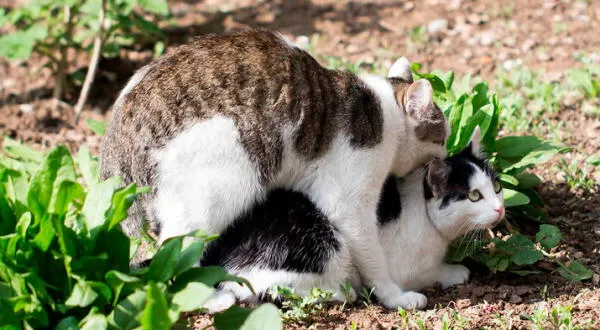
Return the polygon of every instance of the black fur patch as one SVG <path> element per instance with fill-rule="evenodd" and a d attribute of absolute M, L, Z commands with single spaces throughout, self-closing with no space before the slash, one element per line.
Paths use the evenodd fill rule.
<path fill-rule="evenodd" d="M 391 174 L 386 180 L 383 186 L 380 196 L 377 209 L 377 213 L 378 223 L 381 225 L 385 225 L 393 220 L 398 218 L 401 212 L 401 204 L 400 195 L 397 186 L 397 177 Z"/>
<path fill-rule="evenodd" d="M 492 179 L 496 177 L 494 170 L 489 165 L 486 161 L 478 158 L 473 155 L 471 145 L 468 145 L 464 150 L 457 154 L 447 158 L 445 162 L 450 168 L 448 179 L 447 191 L 440 206 L 440 209 L 447 207 L 451 201 L 457 201 L 466 199 L 470 190 L 469 182 L 471 177 L 475 173 L 475 169 L 473 166 L 477 167 Z M 425 179 L 424 182 L 425 200 L 433 199 L 433 194 Z"/>
<path fill-rule="evenodd" d="M 238 219 L 216 240 L 209 244 L 201 261 L 201 265 L 220 265 L 227 269 L 251 267 L 255 266 L 268 268 L 274 270 L 283 270 L 310 273 L 323 273 L 326 263 L 335 252 L 339 251 L 340 243 L 336 238 L 336 229 L 330 223 L 324 214 L 302 193 L 281 189 L 275 189 L 269 193 L 265 202 L 255 206 L 252 210 Z"/>

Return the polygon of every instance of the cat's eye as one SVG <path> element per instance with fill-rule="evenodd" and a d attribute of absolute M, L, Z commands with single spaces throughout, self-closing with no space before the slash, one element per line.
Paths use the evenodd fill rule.
<path fill-rule="evenodd" d="M 497 194 L 501 192 L 502 188 L 502 186 L 500 182 L 496 180 L 496 181 L 493 182 L 493 188 L 495 193 Z"/>
<path fill-rule="evenodd" d="M 471 202 L 476 202 L 482 199 L 482 196 L 479 190 L 472 190 L 474 191 L 470 191 L 468 195 L 469 200 L 473 201 Z"/>

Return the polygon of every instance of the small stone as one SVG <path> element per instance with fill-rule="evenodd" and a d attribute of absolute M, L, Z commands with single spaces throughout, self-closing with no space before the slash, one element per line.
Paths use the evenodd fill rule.
<path fill-rule="evenodd" d="M 594 285 L 598 285 L 600 282 L 600 275 L 598 274 L 593 274 L 592 278 L 592 282 Z"/>
<path fill-rule="evenodd" d="M 450 11 L 459 9 L 462 4 L 463 0 L 450 0 L 447 5 L 446 8 L 447 10 L 451 10 Z"/>
<path fill-rule="evenodd" d="M 32 113 L 34 110 L 34 108 L 32 104 L 20 104 L 19 107 L 20 112 L 24 114 Z"/>
<path fill-rule="evenodd" d="M 403 5 L 403 10 L 408 12 L 413 10 L 415 6 L 413 2 L 409 1 L 407 2 Z"/>
<path fill-rule="evenodd" d="M 491 46 L 496 40 L 496 38 L 493 32 L 491 31 L 485 31 L 480 34 L 480 44 L 483 46 Z"/>
<path fill-rule="evenodd" d="M 488 15 L 482 15 L 475 13 L 474 13 L 467 16 L 467 22 L 469 22 L 471 24 L 476 25 L 483 24 L 488 21 L 489 17 L 486 16 Z"/>
<path fill-rule="evenodd" d="M 584 255 L 584 253 L 580 251 L 578 251 L 574 253 L 573 256 L 576 259 L 581 259 Z"/>
<path fill-rule="evenodd" d="M 541 61 L 548 61 L 552 60 L 552 56 L 546 51 L 539 51 L 538 53 L 537 51 L 536 57 Z"/>
<path fill-rule="evenodd" d="M 515 294 L 512 294 L 509 299 L 509 302 L 516 304 L 521 303 L 523 300 L 523 298 Z"/>
<path fill-rule="evenodd" d="M 511 36 L 509 36 L 507 37 L 502 39 L 502 42 L 505 46 L 513 48 L 514 47 L 515 47 L 517 42 L 515 37 Z"/>
<path fill-rule="evenodd" d="M 295 42 L 298 47 L 302 49 L 307 49 L 310 43 L 310 38 L 307 36 L 303 35 L 296 37 L 296 42 Z"/>
<path fill-rule="evenodd" d="M 431 21 L 428 25 L 428 33 L 431 34 L 436 34 L 442 31 L 447 29 L 448 25 L 448 21 L 445 19 L 438 19 Z"/>
<path fill-rule="evenodd" d="M 536 47 L 536 41 L 532 39 L 528 39 L 522 44 L 521 48 L 522 52 L 526 53 L 530 51 L 535 45 Z"/>

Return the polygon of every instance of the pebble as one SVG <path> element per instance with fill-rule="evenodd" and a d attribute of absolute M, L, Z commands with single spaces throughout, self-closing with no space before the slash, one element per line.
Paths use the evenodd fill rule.
<path fill-rule="evenodd" d="M 496 37 L 492 31 L 485 31 L 480 34 L 480 44 L 483 46 L 490 46 L 496 41 Z"/>
<path fill-rule="evenodd" d="M 600 275 L 598 274 L 593 274 L 592 278 L 592 282 L 594 285 L 598 285 L 600 282 Z"/>
<path fill-rule="evenodd" d="M 515 294 L 512 294 L 509 299 L 509 302 L 516 304 L 521 303 L 523 300 L 523 298 Z"/>
<path fill-rule="evenodd" d="M 24 114 L 32 113 L 34 110 L 34 108 L 32 104 L 20 104 L 19 106 L 19 110 Z"/>
<path fill-rule="evenodd" d="M 403 6 L 404 11 L 411 11 L 413 10 L 415 6 L 413 2 L 409 1 L 410 2 L 406 2 Z"/>
<path fill-rule="evenodd" d="M 573 256 L 576 259 L 581 259 L 584 255 L 584 253 L 580 251 L 578 251 L 574 253 Z"/>
<path fill-rule="evenodd" d="M 521 48 L 522 52 L 526 53 L 531 50 L 535 45 L 536 47 L 536 41 L 532 39 L 528 39 L 522 44 Z"/>
<path fill-rule="evenodd" d="M 487 15 L 483 15 L 475 13 L 474 13 L 467 16 L 467 22 L 472 23 L 470 24 L 476 25 L 483 24 L 488 21 L 489 17 Z"/>
<path fill-rule="evenodd" d="M 536 55 L 537 59 L 541 61 L 548 61 L 552 60 L 552 57 L 549 52 L 545 51 L 538 51 Z"/>
<path fill-rule="evenodd" d="M 431 21 L 428 25 L 428 33 L 431 34 L 436 34 L 442 31 L 447 29 L 448 25 L 448 20 L 444 19 L 438 19 Z"/>
<path fill-rule="evenodd" d="M 508 36 L 508 37 L 502 39 L 503 44 L 508 47 L 515 47 L 517 42 L 516 38 L 512 36 Z"/>

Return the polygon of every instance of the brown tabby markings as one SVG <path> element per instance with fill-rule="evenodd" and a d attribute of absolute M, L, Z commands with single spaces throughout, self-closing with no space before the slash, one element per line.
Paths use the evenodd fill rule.
<path fill-rule="evenodd" d="M 275 33 L 261 31 L 248 31 L 235 34 L 206 36 L 178 48 L 151 64 L 144 77 L 114 109 L 113 129 L 108 132 L 104 145 L 105 154 L 113 154 L 113 162 L 119 163 L 121 168 L 103 171 L 103 175 L 125 175 L 126 181 L 152 185 L 155 165 L 149 156 L 149 151 L 161 148 L 179 133 L 197 122 L 220 114 L 233 119 L 239 131 L 241 141 L 251 160 L 259 166 L 262 182 L 267 182 L 278 172 L 283 152 L 282 127 L 288 124 L 296 129 L 293 136 L 295 150 L 308 159 L 314 159 L 326 153 L 338 131 L 344 131 L 349 137 L 352 145 L 358 148 L 372 147 L 382 140 L 383 117 L 376 97 L 357 77 L 349 73 L 329 70 L 322 67 L 306 52 L 289 46 Z"/>

